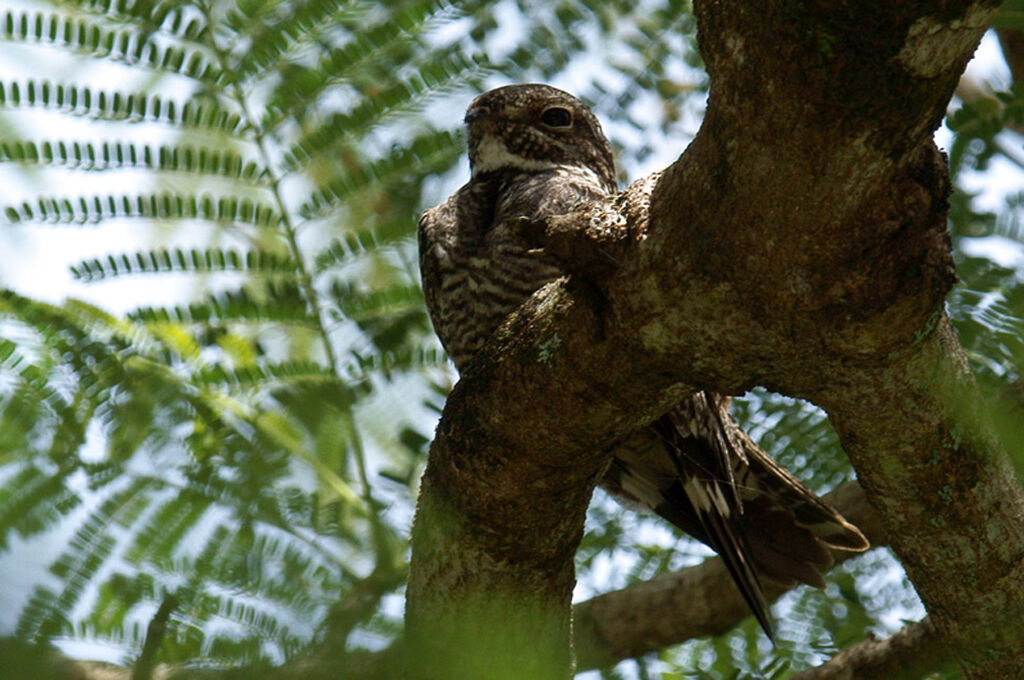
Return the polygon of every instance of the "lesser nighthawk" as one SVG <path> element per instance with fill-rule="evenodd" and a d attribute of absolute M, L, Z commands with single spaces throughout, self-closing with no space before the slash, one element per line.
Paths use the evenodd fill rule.
<path fill-rule="evenodd" d="M 572 211 L 577 204 L 604 198 L 617 190 L 611 149 L 595 116 L 581 100 L 545 84 L 499 87 L 475 98 L 466 113 L 471 180 L 442 204 L 426 211 L 419 220 L 419 242 L 424 293 L 434 328 L 457 368 L 462 371 L 508 315 L 545 284 L 566 274 L 557 259 L 522 239 L 516 225 Z M 618 446 L 601 486 L 616 496 L 647 507 L 719 552 L 749 606 L 770 637 L 771 627 L 760 577 L 786 586 L 799 582 L 823 586 L 817 567 L 831 566 L 830 547 L 860 552 L 869 546 L 861 533 L 761 450 L 728 414 L 729 397 L 701 391 Z"/>

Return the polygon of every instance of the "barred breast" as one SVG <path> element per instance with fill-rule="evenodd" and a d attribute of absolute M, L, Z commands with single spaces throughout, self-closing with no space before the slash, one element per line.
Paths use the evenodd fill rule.
<path fill-rule="evenodd" d="M 459 250 L 452 251 L 446 259 L 451 268 L 442 268 L 440 292 L 442 300 L 434 319 L 435 329 L 456 367 L 463 370 L 471 358 L 478 352 L 500 324 L 534 292 L 562 274 L 559 268 L 541 252 L 506 243 L 487 250 L 485 255 L 468 255 Z"/>
<path fill-rule="evenodd" d="M 424 292 L 435 331 L 458 369 L 462 370 L 503 321 L 535 292 L 546 284 L 564 275 L 558 263 L 540 248 L 531 247 L 518 237 L 516 227 L 520 219 L 540 220 L 547 216 L 567 213 L 580 201 L 603 197 L 607 192 L 594 172 L 583 168 L 560 168 L 539 172 L 498 172 L 474 179 L 441 205 L 425 212 L 420 218 L 419 233 Z"/>

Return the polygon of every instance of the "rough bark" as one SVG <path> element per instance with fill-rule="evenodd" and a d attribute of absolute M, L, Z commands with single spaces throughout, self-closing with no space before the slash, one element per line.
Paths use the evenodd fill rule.
<path fill-rule="evenodd" d="M 566 677 L 570 674 L 569 615 L 573 552 L 581 534 L 583 512 L 611 441 L 660 414 L 681 395 L 703 388 L 734 394 L 758 384 L 826 407 L 924 602 L 970 678 L 1024 677 L 1024 598 L 1020 571 L 1024 558 L 1024 498 L 982 418 L 960 409 L 978 398 L 941 305 L 953 279 L 945 217 L 949 187 L 944 162 L 929 139 L 995 8 L 988 2 L 775 3 L 752 10 L 747 2 L 707 2 L 695 6 L 701 47 L 712 82 L 706 121 L 685 154 L 665 172 L 635 184 L 599 215 L 580 215 L 578 253 L 605 246 L 592 232 L 621 232 L 617 267 L 586 277 L 585 265 L 565 281 L 549 286 L 514 316 L 449 398 L 425 474 L 414 532 L 407 610 L 408 639 L 415 657 L 450 664 L 408 669 L 416 677 Z"/>
<path fill-rule="evenodd" d="M 949 654 L 930 617 L 919 622 L 908 625 L 889 638 L 878 640 L 871 638 L 845 650 L 822 665 L 795 675 L 791 680 L 916 680 L 948 664 Z"/>
<path fill-rule="evenodd" d="M 988 433 L 976 390 L 951 327 L 944 320 L 938 330 L 911 352 L 902 352 L 883 366 L 848 371 L 848 384 L 823 401 L 872 501 L 885 519 L 892 545 L 940 630 L 946 634 L 967 677 L 1024 677 L 1024 643 L 1019 639 L 1024 613 L 1022 547 L 1024 543 L 1024 509 L 1016 476 Z M 875 409 L 885 409 L 892 417 L 879 419 Z"/>

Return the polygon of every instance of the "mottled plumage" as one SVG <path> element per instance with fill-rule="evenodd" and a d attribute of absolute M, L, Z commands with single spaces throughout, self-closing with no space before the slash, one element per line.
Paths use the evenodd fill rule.
<path fill-rule="evenodd" d="M 602 198 L 616 191 L 612 153 L 596 118 L 582 101 L 553 87 L 537 84 L 502 87 L 475 98 L 466 115 L 472 179 L 442 204 L 423 213 L 418 224 L 424 294 L 435 330 L 460 372 L 508 315 L 543 285 L 566 274 L 555 258 L 519 239 L 517 227 L 523 217 L 534 220 L 571 211 L 577 204 Z M 869 546 L 861 533 L 769 457 L 738 426 L 728 413 L 728 397 L 705 392 L 694 395 L 619 446 L 601 486 L 621 499 L 647 507 L 716 550 L 722 556 L 742 594 L 768 635 L 772 633 L 760 577 L 785 585 L 801 582 L 819 586 L 823 583 L 817 568 L 832 565 L 829 547 L 862 551 Z"/>

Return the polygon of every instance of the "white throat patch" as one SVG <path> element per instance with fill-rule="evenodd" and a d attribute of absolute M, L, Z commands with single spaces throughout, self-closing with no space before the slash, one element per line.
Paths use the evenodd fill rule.
<path fill-rule="evenodd" d="M 557 164 L 549 160 L 527 159 L 510 152 L 502 140 L 490 134 L 485 134 L 477 147 L 477 151 L 473 167 L 474 174 L 492 171 L 502 168 L 513 168 L 531 171 L 538 171 L 556 168 Z"/>

